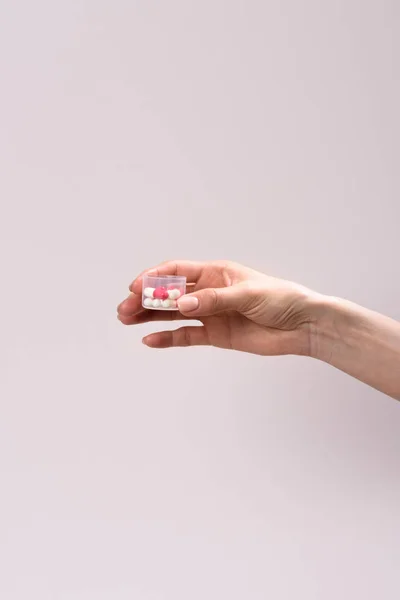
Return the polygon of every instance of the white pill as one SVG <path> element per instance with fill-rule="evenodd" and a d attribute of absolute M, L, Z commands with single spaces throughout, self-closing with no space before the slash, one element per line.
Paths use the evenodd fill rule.
<path fill-rule="evenodd" d="M 152 300 L 152 307 L 155 308 L 159 308 L 161 305 L 161 300 L 157 299 L 153 299 L 155 300 Z"/>
<path fill-rule="evenodd" d="M 162 300 L 161 303 L 162 307 L 166 309 L 171 307 L 172 306 L 174 302 L 168 299 L 164 300 Z"/>
<path fill-rule="evenodd" d="M 175 288 L 175 289 L 168 290 L 168 293 L 169 299 L 174 300 L 178 299 L 181 295 L 181 294 L 180 290 Z"/>
<path fill-rule="evenodd" d="M 154 293 L 155 289 L 155 288 L 148 287 L 144 289 L 144 296 L 148 298 L 153 298 Z"/>
<path fill-rule="evenodd" d="M 153 300 L 150 298 L 148 297 L 144 299 L 143 304 L 146 307 L 152 307 L 153 305 Z"/>

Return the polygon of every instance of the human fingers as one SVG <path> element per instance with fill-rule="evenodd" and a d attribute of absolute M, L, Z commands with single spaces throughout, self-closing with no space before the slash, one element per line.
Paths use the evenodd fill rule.
<path fill-rule="evenodd" d="M 126 316 L 131 316 L 143 310 L 142 307 L 142 296 L 137 294 L 132 293 L 118 305 L 117 310 L 118 315 L 128 317 Z"/>
<path fill-rule="evenodd" d="M 175 330 L 158 332 L 150 334 L 143 338 L 143 343 L 149 347 L 161 349 L 162 348 L 181 347 L 205 345 L 209 345 L 209 341 L 205 326 L 185 326 Z"/>
<path fill-rule="evenodd" d="M 230 310 L 234 310 L 238 312 L 243 312 L 250 304 L 252 297 L 249 286 L 237 285 L 224 288 L 208 288 L 189 294 L 182 296 L 178 301 L 178 308 L 182 314 L 191 316 L 191 318 L 196 318 L 200 316 L 207 316 Z"/>
<path fill-rule="evenodd" d="M 119 304 L 117 308 L 117 312 L 118 316 L 126 318 L 135 316 L 140 313 L 145 313 L 148 317 L 144 322 L 148 320 L 169 320 L 172 318 L 180 318 L 177 315 L 181 314 L 177 311 L 166 311 L 144 310 L 142 304 L 142 295 L 131 293 L 128 297 Z M 156 318 L 158 314 L 159 315 L 176 315 L 172 317 L 168 316 L 166 319 L 162 318 Z M 188 286 L 188 290 L 192 289 L 191 286 Z M 182 319 L 182 314 L 180 316 Z"/>
<path fill-rule="evenodd" d="M 147 310 L 143 310 L 135 314 L 130 314 L 126 315 L 122 314 L 118 314 L 117 317 L 120 322 L 125 325 L 138 325 L 143 324 L 149 322 L 168 321 L 189 320 L 194 318 L 182 315 L 179 311 L 167 311 Z"/>
<path fill-rule="evenodd" d="M 203 262 L 177 260 L 179 261 L 168 261 L 144 271 L 138 275 L 138 276 L 129 286 L 130 291 L 137 294 L 140 294 L 142 289 L 142 278 L 145 273 L 156 277 L 169 275 L 178 276 L 186 276 L 188 283 L 196 283 L 207 263 Z"/>

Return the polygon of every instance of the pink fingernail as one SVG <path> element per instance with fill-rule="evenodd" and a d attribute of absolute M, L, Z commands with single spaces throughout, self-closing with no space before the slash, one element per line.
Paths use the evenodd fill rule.
<path fill-rule="evenodd" d="M 198 298 L 193 296 L 182 296 L 178 301 L 178 307 L 181 312 L 190 312 L 198 308 L 199 304 Z"/>

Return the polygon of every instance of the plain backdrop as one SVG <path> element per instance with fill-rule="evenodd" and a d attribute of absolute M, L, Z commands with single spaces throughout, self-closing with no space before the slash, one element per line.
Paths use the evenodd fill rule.
<path fill-rule="evenodd" d="M 321 363 L 294 357 L 268 359 L 205 348 L 152 351 L 141 344 L 142 336 L 156 327 L 124 328 L 116 319 L 116 305 L 127 295 L 129 283 L 139 271 L 169 258 L 232 259 L 328 293 L 344 297 L 400 319 L 400 189 L 400 9 L 397 0 L 256 0 L 140 0 L 0 1 L 0 398 L 0 598 L 6 600 L 277 600 L 398 599 L 400 595 L 400 404 Z"/>

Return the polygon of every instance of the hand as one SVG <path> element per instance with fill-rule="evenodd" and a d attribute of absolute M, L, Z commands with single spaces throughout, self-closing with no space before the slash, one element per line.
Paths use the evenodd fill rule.
<path fill-rule="evenodd" d="M 179 312 L 148 311 L 141 307 L 142 274 L 130 285 L 131 295 L 118 306 L 118 318 L 125 325 L 141 324 L 149 321 L 198 320 L 203 326 L 184 326 L 172 331 L 164 331 L 148 335 L 142 341 L 151 348 L 205 345 L 248 352 L 261 355 L 273 355 L 294 354 L 311 355 L 310 341 L 314 322 L 312 309 L 319 295 L 299 285 L 271 277 L 238 264 L 220 261 L 204 262 L 175 261 L 164 263 L 153 269 L 143 272 L 158 275 L 183 275 L 187 277 L 188 293 L 178 301 Z"/>

